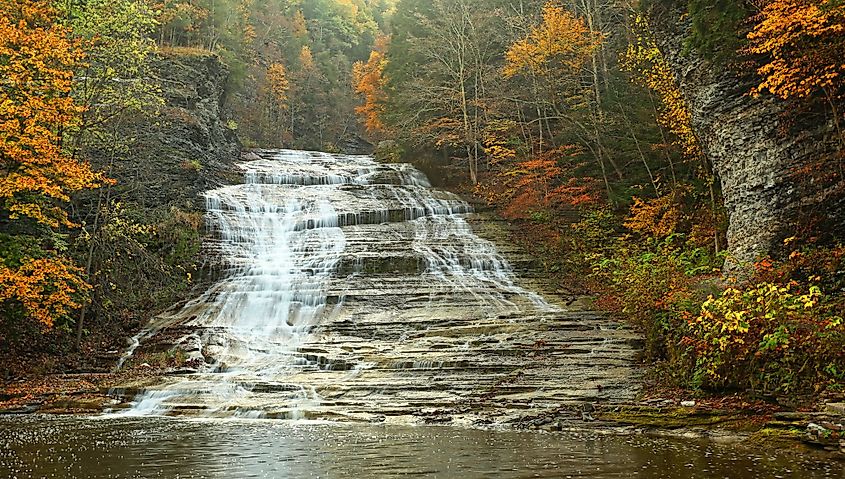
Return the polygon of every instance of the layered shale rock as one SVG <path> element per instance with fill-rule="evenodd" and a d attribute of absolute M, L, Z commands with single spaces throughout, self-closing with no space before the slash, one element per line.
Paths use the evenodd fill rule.
<path fill-rule="evenodd" d="M 172 314 L 155 320 L 140 349 L 178 348 L 186 354 L 188 367 L 133 399 L 131 414 L 190 414 L 401 422 L 517 423 L 524 416 L 597 402 L 615 403 L 633 399 L 639 388 L 635 360 L 640 338 L 629 329 L 595 312 L 568 309 L 557 296 L 540 296 L 519 281 L 520 271 L 529 272 L 531 260 L 512 248 L 504 257 L 492 242 L 479 236 L 470 224 L 495 237 L 495 227 L 472 216 L 470 206 L 452 193 L 432 189 L 423 175 L 408 165 L 378 163 L 369 158 L 290 151 L 263 151 L 241 165 L 246 183 L 207 191 L 208 221 L 217 239 L 208 243 L 209 256 L 216 258 L 223 277 L 203 295 Z"/>
<path fill-rule="evenodd" d="M 754 98 L 749 93 L 759 80 L 751 75 L 742 76 L 726 67 L 707 60 L 685 46 L 690 20 L 682 10 L 654 6 L 650 23 L 657 34 L 655 39 L 674 72 L 692 117 L 693 128 L 720 182 L 729 220 L 728 245 L 731 256 L 727 264 L 729 270 L 776 252 L 783 239 L 796 233 L 807 219 L 802 213 L 811 210 L 829 224 L 843 224 L 843 207 L 830 193 L 836 189 L 799 182 L 799 169 L 830 155 L 837 147 L 834 125 L 814 119 L 790 126 L 785 103 L 771 97 Z"/>

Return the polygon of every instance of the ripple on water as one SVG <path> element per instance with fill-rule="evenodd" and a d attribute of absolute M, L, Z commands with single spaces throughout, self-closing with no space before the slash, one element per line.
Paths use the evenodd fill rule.
<path fill-rule="evenodd" d="M 155 477 L 193 477 L 386 478 L 395 477 L 476 478 L 600 478 L 629 477 L 674 479 L 724 477 L 745 479 L 769 477 L 843 478 L 842 463 L 826 462 L 819 457 L 759 451 L 692 440 L 603 435 L 592 433 L 549 434 L 474 430 L 440 427 L 410 427 L 318 424 L 257 420 L 190 420 L 170 418 L 117 418 L 96 421 L 89 418 L 32 416 L 0 419 L 0 477 L 81 477 L 106 478 Z"/>

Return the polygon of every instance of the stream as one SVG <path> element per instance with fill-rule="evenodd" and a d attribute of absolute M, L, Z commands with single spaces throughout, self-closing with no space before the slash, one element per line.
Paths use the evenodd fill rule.
<path fill-rule="evenodd" d="M 454 478 L 679 478 L 843 478 L 841 463 L 824 462 L 818 458 L 746 449 L 734 445 L 690 440 L 604 435 L 589 432 L 553 434 L 482 430 L 431 426 L 425 427 L 318 424 L 230 419 L 33 417 L 19 419 L 0 418 L 0 477 L 181 478 L 384 478 L 407 477 Z"/>

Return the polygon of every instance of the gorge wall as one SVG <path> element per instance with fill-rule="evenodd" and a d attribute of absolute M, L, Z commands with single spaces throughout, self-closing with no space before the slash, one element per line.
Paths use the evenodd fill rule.
<path fill-rule="evenodd" d="M 153 60 L 150 71 L 164 101 L 159 114 L 151 118 L 143 118 L 128 127 L 126 133 L 137 137 L 136 148 L 130 155 L 131 160 L 114 164 L 111 176 L 118 181 L 115 190 L 121 199 L 146 208 L 175 207 L 190 209 L 203 207 L 200 193 L 219 183 L 240 153 L 241 147 L 234 129 L 230 128 L 224 114 L 224 105 L 227 97 L 226 88 L 229 75 L 228 67 L 214 53 L 190 49 L 168 49 L 159 52 Z"/>
<path fill-rule="evenodd" d="M 74 199 L 74 210 L 85 234 L 81 235 L 74 253 L 79 264 L 88 265 L 90 282 L 94 288 L 83 327 L 90 330 L 82 349 L 98 353 L 82 356 L 91 360 L 81 366 L 88 371 L 111 368 L 117 359 L 101 352 L 122 350 L 125 340 L 157 313 L 188 296 L 204 275 L 200 252 L 205 231 L 203 217 L 205 205 L 200 193 L 229 181 L 234 163 L 240 155 L 241 145 L 224 112 L 229 70 L 216 54 L 192 49 L 165 49 L 156 53 L 148 69 L 148 81 L 155 85 L 163 101 L 152 115 L 140 115 L 119 126 L 118 134 L 132 146 L 119 159 L 95 152 L 91 155 L 94 168 L 106 172 L 116 183 Z"/>
<path fill-rule="evenodd" d="M 811 210 L 827 223 L 841 221 L 841 210 L 823 189 L 799 180 L 797 170 L 835 151 L 836 145 L 833 125 L 820 120 L 798 121 L 796 125 L 787 125 L 786 104 L 771 97 L 754 98 L 748 94 L 757 83 L 752 75 L 741 76 L 690 51 L 685 44 L 690 26 L 684 11 L 666 7 L 653 7 L 650 20 L 658 46 L 672 68 L 690 110 L 694 129 L 720 183 L 729 222 L 727 235 L 730 257 L 725 268 L 728 272 L 768 254 L 776 253 L 783 239 L 795 235 L 808 220 L 803 214 Z"/>

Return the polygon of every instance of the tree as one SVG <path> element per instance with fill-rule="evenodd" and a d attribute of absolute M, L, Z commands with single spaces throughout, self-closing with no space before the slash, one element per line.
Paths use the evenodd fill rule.
<path fill-rule="evenodd" d="M 24 216 L 51 227 L 70 224 L 66 213 L 56 202 L 69 201 L 69 193 L 97 186 L 104 178 L 91 170 L 89 164 L 66 155 L 62 150 L 64 131 L 76 123 L 83 110 L 70 95 L 73 85 L 74 69 L 80 65 L 84 56 L 79 44 L 71 39 L 70 31 L 56 22 L 56 13 L 47 0 L 28 1 L 1 0 L 0 7 L 0 76 L 3 82 L 0 99 L 0 207 L 14 219 Z"/>
<path fill-rule="evenodd" d="M 563 73 L 569 76 L 580 71 L 589 59 L 592 52 L 601 43 L 601 36 L 592 34 L 584 22 L 562 7 L 550 3 L 544 6 L 541 24 L 533 28 L 525 38 L 514 43 L 505 54 L 507 62 L 503 73 L 510 78 L 526 70 L 542 76 L 549 76 Z"/>
<path fill-rule="evenodd" d="M 822 91 L 828 99 L 832 99 L 842 94 L 845 75 L 845 64 L 842 60 L 845 53 L 845 3 L 828 0 L 773 0 L 765 6 L 753 31 L 747 35 L 750 42 L 749 49 L 751 53 L 765 56 L 766 61 L 757 69 L 763 80 L 754 91 L 757 95 L 766 91 L 784 99 L 805 98 Z"/>
<path fill-rule="evenodd" d="M 58 319 L 66 317 L 81 306 L 80 296 L 91 288 L 81 277 L 82 271 L 64 258 L 30 258 L 25 260 L 17 267 L 10 267 L 0 263 L 0 305 L 6 305 L 0 310 L 7 314 L 12 310 L 20 309 L 19 313 L 37 321 L 47 328 L 51 328 Z"/>
<path fill-rule="evenodd" d="M 588 177 L 579 177 L 573 173 L 580 165 L 574 160 L 579 154 L 579 147 L 565 146 L 546 151 L 530 158 L 514 162 L 509 168 L 505 168 L 500 174 L 508 188 L 505 207 L 503 213 L 510 218 L 528 218 L 537 214 L 542 215 L 563 207 L 575 207 L 596 203 L 599 196 L 596 194 L 595 181 Z"/>
<path fill-rule="evenodd" d="M 498 71 L 504 44 L 501 12 L 491 5 L 463 0 L 455 1 L 438 0 L 431 2 L 402 1 L 398 4 L 395 19 L 396 34 L 392 38 L 385 71 L 389 96 L 386 120 L 389 126 L 410 143 L 433 145 L 446 153 L 455 154 L 458 160 L 466 163 L 470 181 L 477 184 L 480 160 L 483 150 L 481 134 L 495 107 L 491 86 L 499 77 Z"/>
<path fill-rule="evenodd" d="M 657 94 L 660 104 L 657 122 L 675 136 L 674 145 L 679 148 L 684 159 L 699 167 L 697 173 L 706 183 L 709 202 L 714 250 L 719 251 L 723 245 L 719 228 L 721 221 L 719 209 L 719 196 L 712 168 L 693 129 L 691 113 L 666 59 L 657 47 L 644 17 L 638 15 L 633 18 L 633 37 L 623 58 L 623 67 L 632 73 L 635 81 Z M 639 219 L 628 225 L 637 224 L 636 230 L 644 231 L 648 229 L 643 225 L 652 224 L 649 232 L 656 236 L 656 232 L 667 233 L 669 229 L 665 220 L 677 211 L 678 198 L 683 198 L 689 195 L 688 187 L 677 183 L 675 166 L 672 161 L 671 155 L 667 153 L 673 180 L 670 194 L 649 203 L 635 197 L 632 211 L 633 217 Z M 658 187 L 655 183 L 655 190 L 659 197 Z M 662 218 L 659 222 L 654 218 Z"/>
<path fill-rule="evenodd" d="M 385 90 L 386 82 L 384 71 L 387 63 L 386 54 L 389 37 L 381 36 L 377 41 L 375 47 L 366 63 L 360 61 L 353 64 L 353 82 L 356 93 L 364 97 L 362 104 L 356 107 L 356 111 L 363 121 L 367 131 L 374 136 L 384 132 L 385 128 L 384 121 L 386 94 Z"/>
<path fill-rule="evenodd" d="M 23 317 L 34 319 L 48 327 L 80 306 L 80 295 L 90 287 L 81 279 L 81 271 L 55 252 L 57 240 L 51 229 L 73 225 L 61 204 L 69 200 L 70 193 L 98 186 L 104 179 L 102 175 L 93 172 L 89 164 L 66 154 L 63 148 L 66 131 L 77 123 L 83 108 L 70 96 L 74 79 L 74 70 L 83 64 L 84 55 L 79 42 L 72 39 L 70 30 L 58 23 L 57 13 L 48 1 L 32 1 L 0 0 L 0 119 L 0 228 L 36 231 L 49 237 L 52 250 L 42 249 L 40 237 L 21 235 L 0 237 L 0 306 L 3 319 Z"/>
<path fill-rule="evenodd" d="M 842 125 L 845 100 L 845 3 L 840 0 L 772 0 L 763 9 L 753 30 L 748 36 L 750 53 L 763 56 L 764 60 L 757 70 L 762 80 L 751 93 L 758 95 L 768 92 L 782 99 L 811 105 L 822 98 L 830 109 L 832 122 L 838 142 L 837 149 L 830 155 L 823 155 L 803 167 L 801 173 L 809 184 L 827 184 L 828 194 L 845 195 L 845 132 Z M 835 166 L 831 168 L 824 164 L 832 161 Z"/>
<path fill-rule="evenodd" d="M 703 154 L 698 140 L 692 126 L 692 119 L 681 91 L 667 61 L 658 48 L 648 29 L 645 19 L 641 16 L 635 16 L 633 36 L 623 57 L 623 67 L 634 74 L 634 80 L 657 94 L 660 101 L 660 114 L 657 121 L 677 137 L 676 145 L 680 147 L 686 159 L 699 161 Z"/>
<path fill-rule="evenodd" d="M 276 108 L 283 110 L 287 108 L 288 92 L 290 88 L 290 84 L 287 76 L 287 72 L 283 64 L 279 63 L 275 63 L 268 67 L 266 76 L 268 84 L 274 100 Z"/>
<path fill-rule="evenodd" d="M 159 88 L 152 78 L 150 63 L 156 46 L 150 38 L 156 25 L 153 13 L 142 3 L 131 0 L 90 0 L 67 13 L 75 37 L 79 40 L 87 55 L 87 62 L 78 69 L 72 94 L 83 108 L 82 120 L 68 132 L 73 138 L 73 154 L 91 157 L 111 157 L 129 152 L 131 140 L 116 132 L 115 126 L 147 113 L 155 113 L 163 101 L 159 94 Z M 101 168 L 110 169 L 110 164 L 102 164 Z"/>
<path fill-rule="evenodd" d="M 611 190 L 605 164 L 605 154 L 598 125 L 604 121 L 600 91 L 597 51 L 603 40 L 603 34 L 596 32 L 584 21 L 568 10 L 553 3 L 547 3 L 542 10 L 542 21 L 531 29 L 525 37 L 511 45 L 506 54 L 505 77 L 510 78 L 524 74 L 531 80 L 532 96 L 543 101 L 534 101 L 534 108 L 539 129 L 539 153 L 544 152 L 544 122 L 551 142 L 554 136 L 550 122 L 552 117 L 558 120 L 565 120 L 578 131 L 578 135 L 599 163 L 609 199 L 611 198 Z M 577 119 L 575 113 L 584 109 L 589 110 L 590 116 L 588 125 Z M 611 156 L 609 160 L 620 180 L 623 174 Z M 586 73 L 591 73 L 592 86 L 582 80 Z M 586 67 L 590 61 L 592 69 L 588 72 Z"/>
<path fill-rule="evenodd" d="M 90 159 L 109 175 L 134 169 L 136 165 L 126 162 L 137 140 L 131 135 L 127 135 L 129 125 L 144 116 L 155 114 L 163 103 L 149 67 L 156 46 L 150 37 L 156 25 L 154 14 L 144 3 L 132 0 L 90 0 L 66 12 L 74 33 L 86 50 L 88 62 L 79 70 L 73 94 L 84 107 L 82 121 L 68 132 L 72 139 L 72 155 Z M 99 272 L 93 268 L 101 226 L 109 222 L 112 199 L 111 185 L 99 191 L 96 199 L 89 199 L 93 207 L 78 210 L 93 212 L 93 220 L 83 222 L 83 233 L 78 237 L 87 242 L 84 274 L 90 283 L 96 285 Z M 87 302 L 81 309 L 77 322 L 77 348 L 80 344 L 88 307 Z M 91 301 L 96 301 L 101 289 L 94 288 Z"/>
<path fill-rule="evenodd" d="M 159 26 L 158 31 L 159 44 L 164 45 L 166 41 L 169 45 L 182 44 L 191 44 L 195 37 L 199 37 L 201 26 L 209 17 L 209 11 L 202 7 L 188 2 L 176 0 L 151 0 L 149 4 L 153 11 L 158 12 L 157 18 Z"/>

